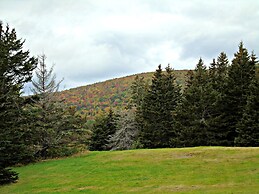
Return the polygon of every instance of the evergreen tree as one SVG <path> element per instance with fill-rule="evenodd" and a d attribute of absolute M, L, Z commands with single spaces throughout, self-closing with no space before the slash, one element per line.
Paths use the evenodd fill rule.
<path fill-rule="evenodd" d="M 237 135 L 236 131 L 237 123 L 242 119 L 243 113 L 243 109 L 244 111 L 246 106 L 247 100 L 249 93 L 249 86 L 251 82 L 255 76 L 255 64 L 256 66 L 255 56 L 250 57 L 246 48 L 244 48 L 242 41 L 239 46 L 239 50 L 235 55 L 231 65 L 229 68 L 228 76 L 227 80 L 225 96 L 224 95 L 223 103 L 224 111 L 223 109 L 224 117 L 222 121 L 222 125 L 227 133 L 227 137 L 228 145 L 233 146 L 234 144 L 234 140 Z"/>
<path fill-rule="evenodd" d="M 211 134 L 210 127 L 214 121 L 213 112 L 214 103 L 216 98 L 216 94 L 213 90 L 212 86 L 209 81 L 208 71 L 201 58 L 200 59 L 193 73 L 189 73 L 189 79 L 187 82 L 187 87 L 184 92 L 183 99 L 181 104 L 178 108 L 176 117 L 178 129 L 178 137 L 177 146 L 193 146 L 210 145 L 212 136 Z"/>
<path fill-rule="evenodd" d="M 255 68 L 256 72 L 256 77 L 259 81 L 259 63 L 256 64 L 256 70 Z"/>
<path fill-rule="evenodd" d="M 144 77 L 140 77 L 137 75 L 134 80 L 134 81 L 131 86 L 131 98 L 129 104 L 129 108 L 137 108 L 141 107 L 144 99 L 147 93 L 148 85 L 146 81 L 145 82 Z"/>
<path fill-rule="evenodd" d="M 152 79 L 152 83 L 145 98 L 141 107 L 138 111 L 137 114 L 137 121 L 140 127 L 140 140 L 139 140 L 143 147 L 148 148 L 158 147 L 159 146 L 160 138 L 158 132 L 161 128 L 161 122 L 159 122 L 160 118 L 158 118 L 159 110 L 160 112 L 160 106 L 159 108 L 160 103 L 159 99 L 161 95 L 162 85 L 162 72 L 161 65 L 159 65 Z"/>
<path fill-rule="evenodd" d="M 28 132 L 26 129 L 22 128 L 23 118 L 23 110 L 22 112 L 23 100 L 21 97 L 21 90 L 26 82 L 31 80 L 33 70 L 36 66 L 37 62 L 35 58 L 29 56 L 29 51 L 24 51 L 23 48 L 24 41 L 17 38 L 15 29 L 10 29 L 8 25 L 4 28 L 2 22 L 0 22 L 0 184 L 14 182 L 18 179 L 18 175 L 6 167 L 8 167 L 19 162 L 25 161 L 29 154 L 26 144 L 29 142 L 27 138 Z"/>
<path fill-rule="evenodd" d="M 214 59 L 210 66 L 209 71 L 209 78 L 214 90 L 215 90 L 221 94 L 223 95 L 224 93 L 225 87 L 225 83 L 227 78 L 228 72 L 228 64 L 229 64 L 227 56 L 224 52 L 221 52 L 216 61 Z"/>
<path fill-rule="evenodd" d="M 110 109 L 108 114 L 100 115 L 102 116 L 97 117 L 95 122 L 93 126 L 92 135 L 91 140 L 90 138 L 89 150 L 96 150 L 101 151 L 106 150 L 110 150 L 109 141 L 110 136 L 112 136 L 116 131 L 116 127 L 115 123 L 116 119 L 116 116 L 112 110 L 113 109 Z"/>
<path fill-rule="evenodd" d="M 241 120 L 237 123 L 237 136 L 235 139 L 235 145 L 240 146 L 259 146 L 259 83 L 257 79 L 255 78 L 251 83 L 249 87 L 249 93 L 247 98 L 247 102 L 245 107 L 243 113 Z"/>
<path fill-rule="evenodd" d="M 228 134 L 225 129 L 224 125 L 222 123 L 222 119 L 224 119 L 224 98 L 226 90 L 226 84 L 228 73 L 228 64 L 229 64 L 227 56 L 224 52 L 221 52 L 217 59 L 217 61 L 213 60 L 213 63 L 211 63 L 209 71 L 209 84 L 211 85 L 213 92 L 215 96 L 215 101 L 211 102 L 212 107 L 211 108 L 211 113 L 210 113 L 213 118 L 213 123 L 212 121 L 209 129 L 209 133 L 210 145 L 222 145 L 220 146 L 228 145 L 227 134 Z"/>
<path fill-rule="evenodd" d="M 175 131 L 173 125 L 173 113 L 180 99 L 180 90 L 179 86 L 175 84 L 175 78 L 169 65 L 166 69 L 165 75 L 162 71 L 160 64 L 158 68 L 154 74 L 151 85 L 140 109 L 137 113 L 137 121 L 140 127 L 140 133 L 139 140 L 143 147 L 147 148 L 170 147 L 172 146 L 172 139 L 175 135 Z"/>

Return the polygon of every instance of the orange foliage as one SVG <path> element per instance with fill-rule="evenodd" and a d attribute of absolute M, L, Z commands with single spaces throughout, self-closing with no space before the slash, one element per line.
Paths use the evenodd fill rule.
<path fill-rule="evenodd" d="M 85 86 L 83 86 L 59 92 L 58 98 L 63 99 L 66 104 L 70 106 L 76 106 L 79 115 L 80 113 L 83 117 L 87 117 L 89 119 L 93 119 L 95 115 L 105 110 L 107 111 L 109 107 L 116 109 L 121 109 L 127 106 L 130 98 L 130 88 L 133 81 L 136 75 L 126 76 L 128 77 L 117 78 L 106 81 Z M 177 83 L 184 84 L 186 74 L 188 70 L 176 70 L 175 75 L 177 78 Z M 153 74 L 151 71 L 150 73 L 146 73 L 138 74 L 139 77 L 143 77 L 147 80 L 151 81 Z"/>

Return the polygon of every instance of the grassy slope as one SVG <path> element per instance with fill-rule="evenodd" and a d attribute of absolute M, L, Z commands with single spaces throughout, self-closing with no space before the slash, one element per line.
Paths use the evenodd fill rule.
<path fill-rule="evenodd" d="M 47 161 L 23 167 L 19 167 L 15 169 L 20 173 L 20 179 L 18 183 L 2 187 L 0 187 L 0 193 L 86 193 L 157 193 L 170 193 L 174 192 L 179 193 L 257 193 L 259 190 L 259 148 L 233 148 L 211 147 L 199 147 L 197 148 L 171 149 L 141 150 L 105 152 L 92 152 L 70 158 Z"/>

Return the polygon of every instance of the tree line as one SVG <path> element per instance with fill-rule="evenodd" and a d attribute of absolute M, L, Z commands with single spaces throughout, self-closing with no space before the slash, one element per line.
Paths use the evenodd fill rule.
<path fill-rule="evenodd" d="M 136 77 L 131 88 L 131 101 L 124 111 L 116 114 L 111 111 L 108 114 L 100 116 L 96 121 L 93 127 L 93 134 L 89 145 L 90 150 L 105 150 L 141 148 L 155 148 L 178 147 L 203 146 L 259 146 L 259 90 L 258 67 L 257 59 L 254 53 L 249 54 L 242 42 L 230 63 L 227 56 L 224 52 L 220 53 L 217 59 L 213 59 L 208 68 L 200 58 L 194 70 L 188 72 L 185 86 L 180 86 L 177 84 L 173 69 L 168 65 L 163 72 L 160 64 L 153 76 L 151 84 L 145 81 L 143 77 Z"/>

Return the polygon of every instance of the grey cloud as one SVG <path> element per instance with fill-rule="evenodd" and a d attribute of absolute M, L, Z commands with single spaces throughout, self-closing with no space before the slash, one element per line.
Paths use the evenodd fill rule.
<path fill-rule="evenodd" d="M 257 36 L 251 36 L 249 30 L 251 29 L 245 29 L 239 28 L 241 29 L 234 29 L 230 31 L 224 31 L 220 33 L 213 34 L 213 30 L 210 32 L 207 31 L 207 33 L 201 34 L 188 40 L 182 40 L 181 42 L 182 48 L 181 55 L 181 59 L 192 57 L 197 57 L 195 58 L 201 57 L 212 58 L 216 57 L 219 53 L 223 51 L 227 53 L 228 55 L 232 57 L 235 51 L 236 53 L 238 45 L 241 41 L 243 41 L 246 47 L 250 49 L 257 49 L 256 42 L 259 42 L 259 37 Z M 257 30 L 257 33 L 259 33 L 259 30 Z"/>

